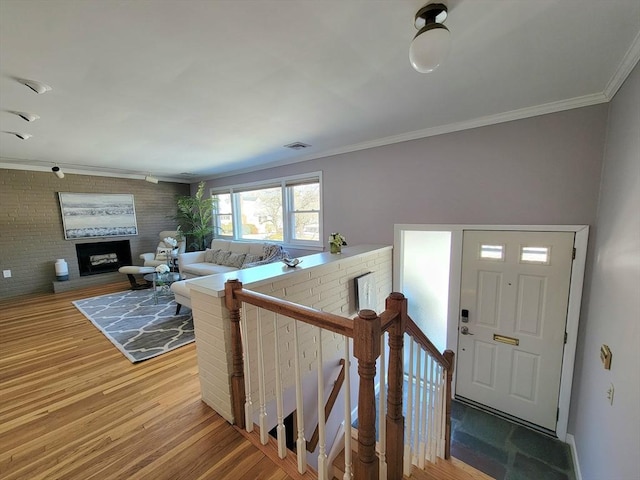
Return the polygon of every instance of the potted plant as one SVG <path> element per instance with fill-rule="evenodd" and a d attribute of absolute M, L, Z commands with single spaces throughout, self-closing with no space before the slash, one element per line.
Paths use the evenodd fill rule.
<path fill-rule="evenodd" d="M 187 250 L 204 250 L 210 243 L 213 237 L 214 228 L 213 223 L 214 199 L 205 196 L 205 182 L 200 182 L 195 196 L 176 196 L 177 210 L 176 214 L 173 218 L 178 223 L 178 230 L 182 236 L 187 240 Z"/>

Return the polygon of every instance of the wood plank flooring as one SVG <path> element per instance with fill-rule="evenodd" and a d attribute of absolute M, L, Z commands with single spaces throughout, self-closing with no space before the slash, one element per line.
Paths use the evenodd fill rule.
<path fill-rule="evenodd" d="M 194 343 L 137 365 L 132 364 L 71 304 L 72 300 L 126 290 L 126 282 L 59 294 L 44 294 L 0 302 L 0 476 L 3 480 L 18 479 L 240 479 L 287 479 L 291 478 L 216 413 L 201 401 Z"/>
<path fill-rule="evenodd" d="M 103 480 L 115 479 L 192 480 L 293 479 L 216 413 L 201 401 L 194 343 L 138 364 L 132 364 L 71 304 L 72 300 L 126 290 L 128 283 L 122 283 L 62 293 L 33 295 L 0 302 L 0 477 L 4 480 L 28 479 Z M 434 467 L 432 479 L 465 480 L 472 478 L 463 466 L 444 462 Z"/>

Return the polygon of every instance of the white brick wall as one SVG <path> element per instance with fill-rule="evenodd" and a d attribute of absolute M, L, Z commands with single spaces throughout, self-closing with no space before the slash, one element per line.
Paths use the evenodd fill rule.
<path fill-rule="evenodd" d="M 368 272 L 373 272 L 377 288 L 378 312 L 384 311 L 384 302 L 392 287 L 392 247 L 373 247 L 350 257 L 346 248 L 344 255 L 327 257 L 328 263 L 278 276 L 271 281 L 264 280 L 243 284 L 245 288 L 349 318 L 356 316 L 354 286 L 353 278 Z M 230 345 L 230 325 L 228 312 L 224 306 L 224 297 L 211 295 L 191 289 L 199 368 L 203 400 L 228 421 L 233 422 L 231 402 L 230 376 L 232 369 Z M 281 375 L 284 387 L 294 385 L 294 321 L 288 318 L 279 317 L 277 335 L 281 359 Z M 260 315 L 262 323 L 262 335 L 265 352 L 265 377 L 267 402 L 275 396 L 275 376 L 273 314 L 263 310 Z M 298 328 L 302 372 L 315 372 L 318 342 L 317 328 L 299 323 Z M 252 386 L 252 398 L 254 405 L 258 404 L 257 336 L 256 309 L 250 306 L 246 310 Z M 343 356 L 344 338 L 331 332 L 322 332 L 323 360 L 328 364 L 335 363 Z"/>

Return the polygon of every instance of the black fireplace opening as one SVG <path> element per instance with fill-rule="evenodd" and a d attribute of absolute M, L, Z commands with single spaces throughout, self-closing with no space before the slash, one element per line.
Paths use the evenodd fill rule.
<path fill-rule="evenodd" d="M 122 266 L 133 264 L 132 263 L 130 244 L 129 240 L 122 240 L 120 241 L 113 241 L 76 244 L 76 249 L 80 274 L 80 276 L 85 276 L 117 271 Z"/>

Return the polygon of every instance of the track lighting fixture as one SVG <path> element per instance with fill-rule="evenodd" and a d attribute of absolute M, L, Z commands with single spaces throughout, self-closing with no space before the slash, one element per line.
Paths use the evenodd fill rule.
<path fill-rule="evenodd" d="M 19 117 L 28 122 L 32 122 L 39 119 L 41 117 L 38 115 L 26 112 L 15 111 L 11 111 L 9 112 Z"/>
<path fill-rule="evenodd" d="M 42 94 L 52 90 L 52 87 L 41 82 L 34 80 L 22 79 L 18 79 L 18 81 L 29 88 L 33 91 L 38 94 Z"/>
<path fill-rule="evenodd" d="M 52 171 L 57 177 L 61 179 L 64 178 L 65 175 L 58 165 L 57 164 L 51 168 Z"/>
<path fill-rule="evenodd" d="M 145 176 L 144 179 L 146 181 L 150 183 L 157 184 L 159 180 L 157 179 L 159 178 L 154 177 L 149 174 L 150 175 Z"/>
<path fill-rule="evenodd" d="M 410 46 L 409 54 L 410 62 L 414 69 L 421 73 L 428 73 L 434 71 L 445 59 L 449 52 L 451 41 L 449 30 L 443 24 L 447 17 L 447 7 L 441 3 L 433 3 L 423 6 L 416 14 L 414 20 L 415 27 L 419 29 Z"/>

